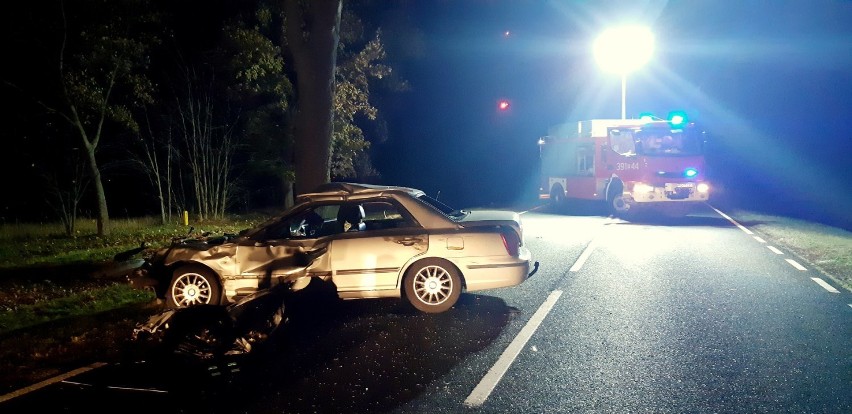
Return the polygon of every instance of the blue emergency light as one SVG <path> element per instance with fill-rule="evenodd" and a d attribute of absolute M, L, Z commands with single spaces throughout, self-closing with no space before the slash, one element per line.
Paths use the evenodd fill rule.
<path fill-rule="evenodd" d="M 644 123 L 652 122 L 658 119 L 652 113 L 648 112 L 644 112 L 639 114 L 639 120 Z"/>
<path fill-rule="evenodd" d="M 682 111 L 671 111 L 668 116 L 668 120 L 672 128 L 681 128 L 687 124 L 688 120 L 686 113 Z"/>

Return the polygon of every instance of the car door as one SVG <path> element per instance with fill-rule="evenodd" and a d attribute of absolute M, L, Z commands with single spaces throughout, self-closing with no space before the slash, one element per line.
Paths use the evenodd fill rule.
<path fill-rule="evenodd" d="M 273 286 L 277 283 L 285 280 L 289 281 L 301 276 L 323 276 L 330 273 L 327 257 L 327 240 L 322 237 L 333 232 L 329 227 L 335 224 L 325 219 L 330 215 L 334 221 L 338 205 L 322 205 L 301 210 L 270 223 L 261 231 L 238 245 L 236 255 L 237 272 L 230 283 L 225 283 L 238 295 L 251 293 L 256 290 Z"/>
<path fill-rule="evenodd" d="M 329 255 L 331 262 L 333 280 L 339 292 L 365 292 L 396 289 L 401 270 L 405 264 L 428 249 L 428 237 L 426 231 L 413 220 L 404 209 L 391 199 L 356 203 L 364 210 L 362 230 L 350 230 L 340 234 L 330 242 Z"/>

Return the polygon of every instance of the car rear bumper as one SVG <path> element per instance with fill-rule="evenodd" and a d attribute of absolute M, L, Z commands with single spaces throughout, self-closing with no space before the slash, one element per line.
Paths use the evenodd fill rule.
<path fill-rule="evenodd" d="M 536 262 L 534 271 L 530 272 L 531 260 L 531 255 L 528 249 L 521 247 L 519 257 L 515 258 L 503 256 L 499 257 L 472 258 L 464 263 L 457 263 L 464 274 L 467 291 L 485 290 L 519 285 L 535 273 L 538 267 Z"/>

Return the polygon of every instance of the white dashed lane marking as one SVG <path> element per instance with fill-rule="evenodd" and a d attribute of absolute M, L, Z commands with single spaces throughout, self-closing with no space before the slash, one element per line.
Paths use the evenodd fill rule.
<path fill-rule="evenodd" d="M 585 249 L 581 254 L 576 261 L 569 270 L 571 272 L 578 272 L 594 250 L 596 242 L 593 240 Z"/>
<path fill-rule="evenodd" d="M 768 246 L 766 247 L 774 253 L 779 255 L 783 255 L 784 253 L 778 249 L 773 246 Z"/>
<path fill-rule="evenodd" d="M 801 271 L 807 271 L 807 269 L 796 261 L 792 259 L 785 259 L 787 262 L 795 268 Z"/>
<path fill-rule="evenodd" d="M 754 233 L 740 224 L 732 218 L 714 207 L 709 206 L 720 215 L 746 233 L 750 235 L 757 241 L 764 244 L 767 242 L 762 238 L 753 234 Z M 827 291 L 833 293 L 840 293 L 838 290 L 820 278 L 816 277 L 812 277 L 811 279 L 822 287 Z M 786 262 L 798 270 L 803 271 L 807 271 L 808 269 L 793 259 L 785 259 Z M 780 249 L 770 245 L 765 246 L 775 254 L 780 255 L 784 254 Z M 852 303 L 848 305 L 852 308 Z"/>
<path fill-rule="evenodd" d="M 812 277 L 811 279 L 822 287 L 829 292 L 834 293 L 840 293 L 838 290 L 826 282 L 822 279 L 817 277 Z"/>

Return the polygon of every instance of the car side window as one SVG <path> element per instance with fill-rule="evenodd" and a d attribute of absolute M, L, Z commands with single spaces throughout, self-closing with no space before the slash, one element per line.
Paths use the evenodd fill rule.
<path fill-rule="evenodd" d="M 322 219 L 322 223 L 318 230 L 315 232 L 316 237 L 320 237 L 333 234 L 336 232 L 336 224 L 338 213 L 340 209 L 340 204 L 330 204 L 328 205 L 322 205 L 314 208 L 315 213 Z"/>
<path fill-rule="evenodd" d="M 399 228 L 404 228 L 413 226 L 414 222 L 408 218 L 396 204 L 389 201 L 372 201 L 361 203 L 365 214 L 364 220 L 366 231 Z"/>
<path fill-rule="evenodd" d="M 317 238 L 334 233 L 334 229 L 337 212 L 339 205 L 323 205 L 303 210 L 287 216 L 267 227 L 261 238 L 267 240 L 292 239 Z"/>

